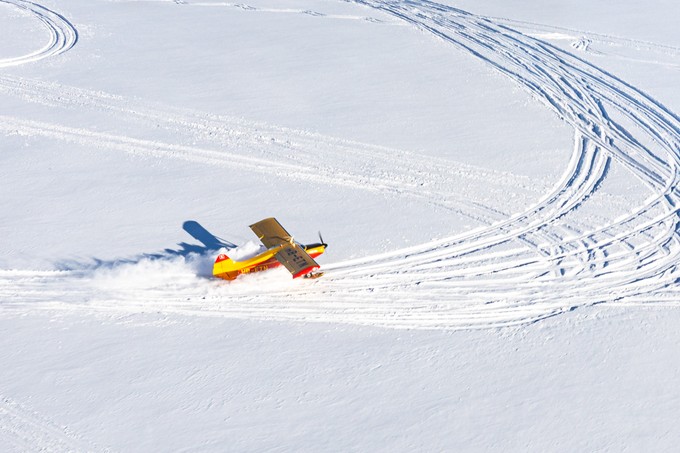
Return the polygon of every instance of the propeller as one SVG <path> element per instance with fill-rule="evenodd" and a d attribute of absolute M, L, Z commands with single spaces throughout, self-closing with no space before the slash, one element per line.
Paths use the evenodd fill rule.
<path fill-rule="evenodd" d="M 325 248 L 329 247 L 328 246 L 328 244 L 324 242 L 323 238 L 320 231 L 318 231 L 319 238 L 321 243 L 324 247 Z"/>

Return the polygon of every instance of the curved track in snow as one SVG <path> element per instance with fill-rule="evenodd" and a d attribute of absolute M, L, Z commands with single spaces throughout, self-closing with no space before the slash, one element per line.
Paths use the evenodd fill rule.
<path fill-rule="evenodd" d="M 252 276 L 232 284 L 206 284 L 187 272 L 167 273 L 140 291 L 134 287 L 129 293 L 91 278 L 90 270 L 40 273 L 0 271 L 0 296 L 14 300 L 18 306 L 49 300 L 47 308 L 135 312 L 149 310 L 208 316 L 351 323 L 401 328 L 472 329 L 532 322 L 586 305 L 657 303 L 679 305 L 677 287 L 680 240 L 678 233 L 678 170 L 680 166 L 680 120 L 658 102 L 618 78 L 569 53 L 485 17 L 424 0 L 386 1 L 352 0 L 357 4 L 377 10 L 407 23 L 480 60 L 518 84 L 574 128 L 573 157 L 561 178 L 532 206 L 504 218 L 487 207 L 465 203 L 465 196 L 454 198 L 449 175 L 456 165 L 443 160 L 441 169 L 424 168 L 419 156 L 374 147 L 370 158 L 393 163 L 385 174 L 365 160 L 367 146 L 281 130 L 268 131 L 287 142 L 292 137 L 291 153 L 275 153 L 269 145 L 260 156 L 151 142 L 8 117 L 3 118 L 4 128 L 73 142 L 100 143 L 104 148 L 198 161 L 210 165 L 229 165 L 230 161 L 257 171 L 270 171 L 285 177 L 291 164 L 299 171 L 295 178 L 321 174 L 321 183 L 356 186 L 456 209 L 486 225 L 467 233 L 376 256 L 327 265 L 325 278 L 316 281 L 272 284 L 266 276 Z M 651 195 L 640 205 L 627 208 L 627 214 L 595 225 L 578 219 L 578 208 L 595 202 L 591 199 L 613 165 L 645 184 Z M 235 149 L 247 148 L 262 136 L 247 132 L 250 125 L 235 126 L 242 133 L 222 138 Z M 8 78 L 0 78 L 0 89 L 20 91 L 26 96 L 49 89 Z M 116 100 L 92 94 L 89 102 L 78 96 L 72 98 L 118 110 Z M 324 147 L 326 167 L 307 163 L 306 156 Z M 157 115 L 151 108 L 137 115 Z M 425 178 L 427 190 L 418 184 Z"/>
<path fill-rule="evenodd" d="M 523 194 L 522 198 L 536 198 L 546 183 L 514 175 L 404 151 L 325 136 L 319 134 L 266 125 L 228 117 L 159 106 L 109 94 L 0 74 L 0 93 L 21 97 L 26 101 L 81 110 L 92 110 L 127 118 L 154 128 L 161 124 L 166 128 L 180 130 L 206 145 L 183 145 L 95 131 L 84 128 L 23 119 L 11 116 L 1 116 L 0 129 L 7 133 L 47 137 L 54 140 L 84 145 L 92 149 L 125 152 L 135 155 L 179 160 L 257 173 L 312 183 L 349 187 L 394 196 L 407 197 L 451 210 L 484 224 L 490 224 L 509 215 L 474 199 L 474 189 L 483 183 L 489 197 L 496 200 L 509 190 Z M 516 210 L 523 205 L 509 208 Z"/>
<path fill-rule="evenodd" d="M 34 2 L 23 0 L 0 0 L 0 3 L 10 5 L 16 7 L 40 21 L 49 34 L 48 42 L 41 48 L 35 51 L 25 55 L 11 58 L 0 59 L 0 68 L 5 67 L 16 66 L 36 61 L 63 53 L 71 49 L 78 42 L 78 33 L 74 26 L 64 17 L 60 14 Z"/>
<path fill-rule="evenodd" d="M 6 396 L 0 394 L 0 426 L 2 430 L 4 449 L 8 451 L 44 451 L 48 452 L 55 451 L 81 452 L 106 451 L 82 438 L 78 435 L 62 424 L 58 423 Z"/>

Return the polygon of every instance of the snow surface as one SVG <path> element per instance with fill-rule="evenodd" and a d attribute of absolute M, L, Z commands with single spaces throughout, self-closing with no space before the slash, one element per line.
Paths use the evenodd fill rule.
<path fill-rule="evenodd" d="M 667 0 L 647 2 L 408 0 L 250 0 L 246 2 L 111 0 L 0 0 L 0 323 L 0 443 L 3 451 L 489 451 L 673 450 L 678 443 L 680 332 L 678 189 L 680 161 L 680 49 L 680 6 Z M 211 279 L 211 264 L 220 249 L 248 251 L 256 245 L 248 224 L 275 215 L 300 242 L 315 242 L 319 229 L 331 246 L 320 259 L 324 278 L 294 282 L 283 268 L 246 276 L 230 283 Z"/>

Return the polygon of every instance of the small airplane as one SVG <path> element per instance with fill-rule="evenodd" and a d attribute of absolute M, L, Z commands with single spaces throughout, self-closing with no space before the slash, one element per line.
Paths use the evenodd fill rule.
<path fill-rule="evenodd" d="M 266 250 L 242 261 L 234 261 L 223 253 L 217 256 L 213 269 L 213 276 L 232 281 L 240 275 L 262 271 L 282 265 L 296 278 L 303 276 L 307 278 L 319 278 L 324 273 L 314 273 L 320 267 L 314 258 L 324 253 L 327 245 L 319 233 L 320 243 L 304 245 L 297 242 L 292 237 L 275 218 L 267 218 L 249 226 L 267 249 Z"/>

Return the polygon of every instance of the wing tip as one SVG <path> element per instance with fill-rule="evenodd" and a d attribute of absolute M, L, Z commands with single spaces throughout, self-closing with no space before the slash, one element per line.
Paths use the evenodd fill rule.
<path fill-rule="evenodd" d="M 308 274 L 314 271 L 315 270 L 319 269 L 319 265 L 314 265 L 305 268 L 301 270 L 294 274 L 293 273 L 293 277 L 294 279 Z"/>

